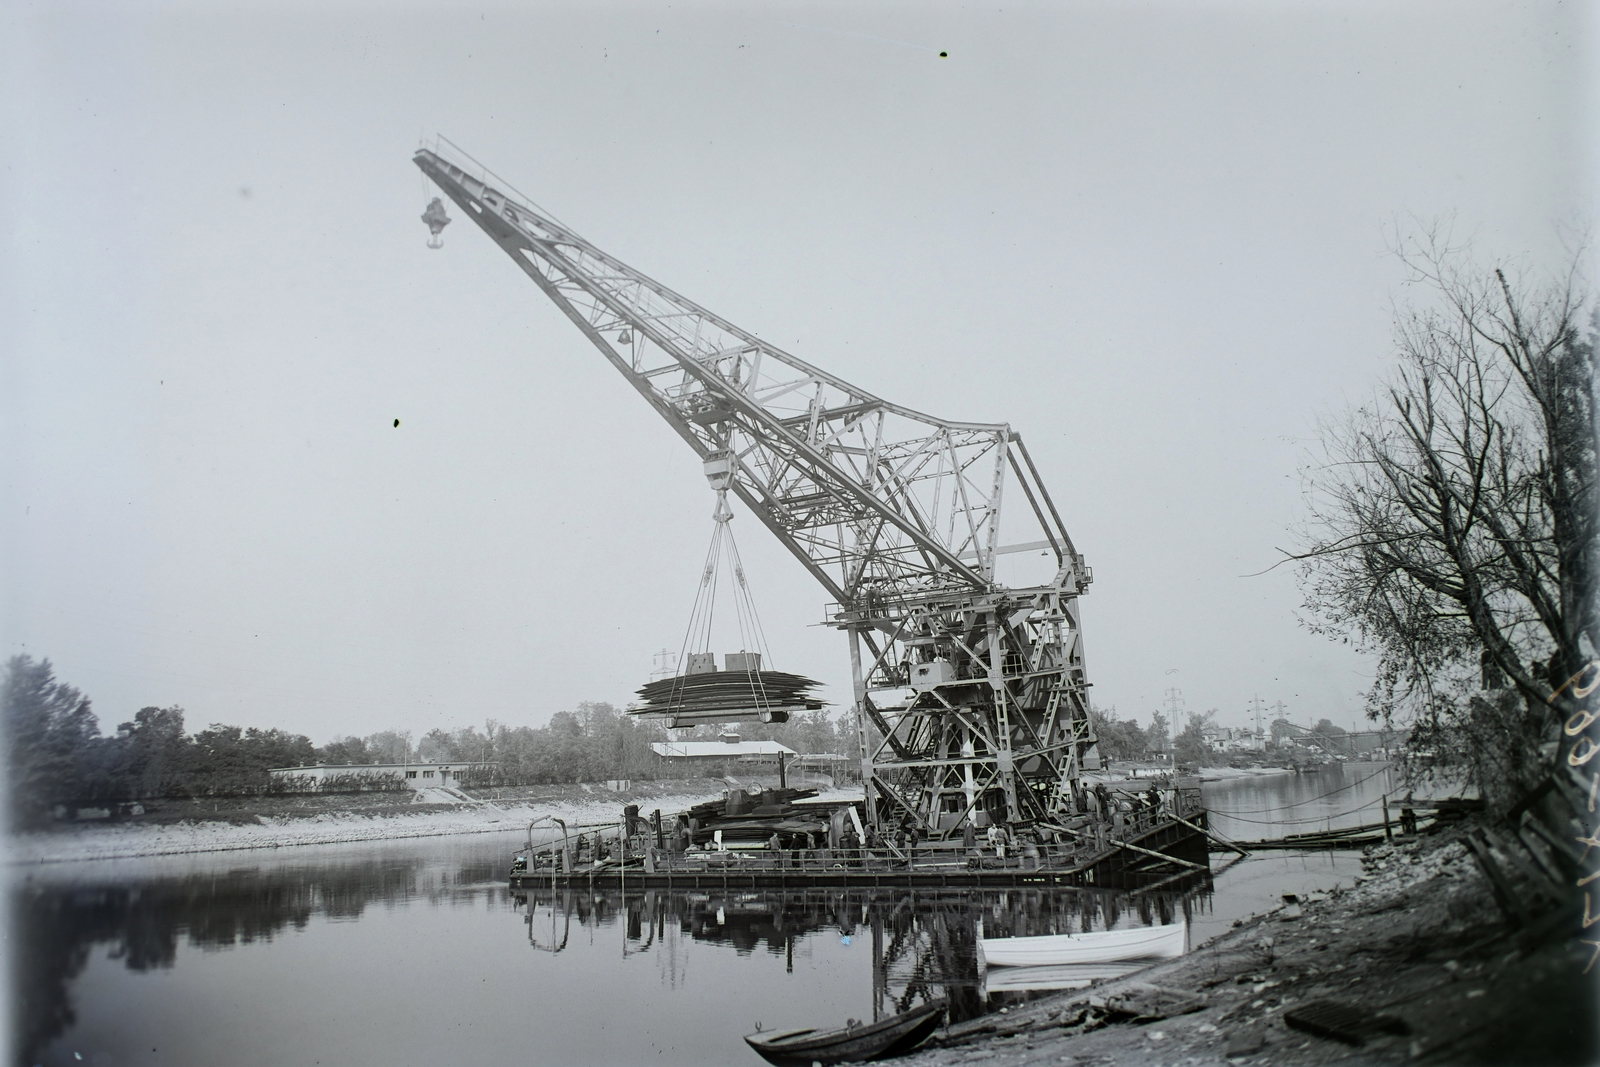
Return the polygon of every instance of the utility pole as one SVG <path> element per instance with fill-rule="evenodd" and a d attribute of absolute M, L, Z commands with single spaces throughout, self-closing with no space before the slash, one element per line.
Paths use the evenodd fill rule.
<path fill-rule="evenodd" d="M 1181 690 L 1175 687 L 1166 689 L 1166 696 L 1168 704 L 1168 709 L 1171 713 L 1171 725 L 1176 726 L 1182 703 Z"/>
<path fill-rule="evenodd" d="M 1254 735 L 1256 739 L 1264 745 L 1264 741 L 1261 722 L 1262 711 L 1261 700 L 1258 694 L 1254 694 L 1251 703 L 1251 710 L 1254 716 Z"/>
<path fill-rule="evenodd" d="M 650 679 L 653 681 L 672 676 L 676 673 L 677 665 L 677 654 L 664 647 L 660 652 L 654 654 L 652 658 L 655 665 L 650 674 Z"/>

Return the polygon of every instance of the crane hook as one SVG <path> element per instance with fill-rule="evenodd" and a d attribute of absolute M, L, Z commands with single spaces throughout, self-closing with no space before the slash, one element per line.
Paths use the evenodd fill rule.
<path fill-rule="evenodd" d="M 430 231 L 430 238 L 428 242 L 428 247 L 435 249 L 442 247 L 442 229 L 451 222 L 439 197 L 434 197 L 420 219 L 427 225 Z"/>

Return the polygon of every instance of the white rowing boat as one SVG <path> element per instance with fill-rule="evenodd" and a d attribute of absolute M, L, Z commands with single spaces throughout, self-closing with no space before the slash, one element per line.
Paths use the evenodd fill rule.
<path fill-rule="evenodd" d="M 1141 961 L 1125 961 L 1118 963 L 1072 964 L 1044 966 L 998 967 L 984 972 L 980 984 L 980 994 L 987 995 L 1000 992 L 1075 990 L 1120 977 L 1144 966 Z"/>
<path fill-rule="evenodd" d="M 1052 966 L 1066 964 L 1108 963 L 1133 960 L 1170 958 L 1182 955 L 1187 948 L 1187 925 L 1181 922 L 1165 926 L 1140 927 L 1102 932 L 990 939 L 984 938 L 980 925 L 978 944 L 980 963 L 990 967 L 1017 966 Z"/>

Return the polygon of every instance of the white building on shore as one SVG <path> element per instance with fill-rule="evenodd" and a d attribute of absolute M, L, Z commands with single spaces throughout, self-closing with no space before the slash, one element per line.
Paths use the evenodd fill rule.
<path fill-rule="evenodd" d="M 470 771 L 479 771 L 497 765 L 493 762 L 473 761 L 453 761 L 449 762 L 423 762 L 331 765 L 327 764 L 269 769 L 269 774 L 273 783 L 295 791 L 311 792 L 329 790 L 372 788 L 392 778 L 405 788 L 416 790 L 439 787 L 457 788 Z"/>

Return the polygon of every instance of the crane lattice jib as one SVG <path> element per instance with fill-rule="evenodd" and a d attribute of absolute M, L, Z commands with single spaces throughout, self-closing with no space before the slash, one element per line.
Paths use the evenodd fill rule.
<path fill-rule="evenodd" d="M 941 420 L 881 399 L 743 330 L 597 248 L 480 167 L 424 148 L 414 158 L 421 170 L 504 250 L 703 459 L 733 465 L 732 491 L 823 585 L 836 603 L 830 620 L 851 633 L 857 705 L 877 735 L 863 731 L 864 773 L 890 808 L 935 830 L 955 773 L 970 816 L 990 789 L 1004 791 L 1010 818 L 1056 817 L 1076 805 L 1063 793 L 1092 747 L 1075 602 L 1091 578 L 1018 435 L 1004 425 Z M 1015 477 L 1045 540 L 1019 547 L 1053 552 L 1058 572 L 1050 585 L 1010 591 L 995 582 L 1002 499 L 1008 473 Z M 871 692 L 906 685 L 917 662 L 942 660 L 941 680 L 904 709 L 880 709 Z M 1040 793 L 1038 780 L 1018 793 L 1016 775 L 1057 782 Z M 989 781 L 972 776 L 974 766 L 992 769 Z M 959 733 L 959 760 L 946 758 Z"/>

